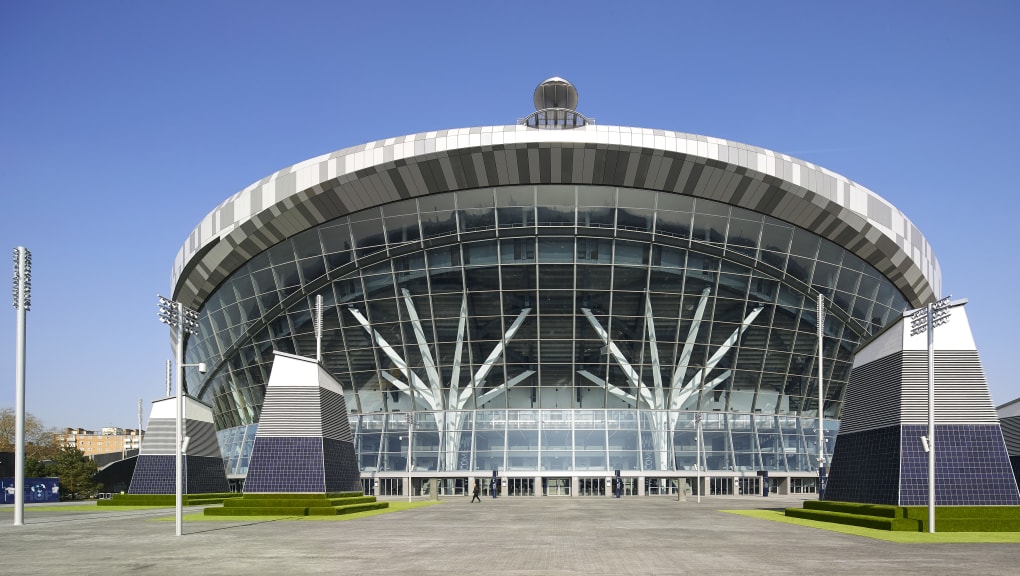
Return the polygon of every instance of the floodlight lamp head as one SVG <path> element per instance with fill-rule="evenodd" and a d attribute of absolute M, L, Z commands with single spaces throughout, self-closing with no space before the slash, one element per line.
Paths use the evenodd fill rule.
<path fill-rule="evenodd" d="M 199 363 L 197 367 L 200 374 L 205 374 L 207 371 L 207 367 L 206 363 Z"/>

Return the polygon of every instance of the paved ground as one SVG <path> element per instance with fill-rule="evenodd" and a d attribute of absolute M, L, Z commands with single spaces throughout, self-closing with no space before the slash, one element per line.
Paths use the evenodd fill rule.
<path fill-rule="evenodd" d="M 705 497 L 701 502 L 677 502 L 666 497 L 594 498 L 539 497 L 484 499 L 480 505 L 458 496 L 438 505 L 344 522 L 184 522 L 184 536 L 174 537 L 173 508 L 153 511 L 41 512 L 26 508 L 25 526 L 13 527 L 11 510 L 0 511 L 0 575 L 13 576 L 40 574 L 78 575 L 331 574 L 402 574 L 425 575 L 473 574 L 524 575 L 722 574 L 779 575 L 825 574 L 940 575 L 1017 574 L 1020 570 L 1020 544 L 958 544 L 918 545 L 898 544 L 718 512 L 735 508 L 777 508 L 800 505 L 793 497 Z"/>

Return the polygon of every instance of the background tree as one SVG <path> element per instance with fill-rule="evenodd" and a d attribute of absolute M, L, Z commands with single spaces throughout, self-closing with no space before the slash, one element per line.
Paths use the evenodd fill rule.
<path fill-rule="evenodd" d="M 45 427 L 41 420 L 26 411 L 25 418 L 25 445 L 26 463 L 29 458 L 40 460 L 48 460 L 54 457 L 60 448 L 57 444 L 54 437 L 55 430 Z M 14 408 L 7 407 L 0 409 L 0 452 L 14 452 L 16 439 L 16 414 Z"/>
<path fill-rule="evenodd" d="M 51 470 L 52 466 L 45 463 L 41 460 L 34 458 L 26 457 L 25 462 L 25 478 L 42 478 L 55 475 L 55 473 Z"/>
<path fill-rule="evenodd" d="M 60 478 L 60 490 L 62 499 L 76 500 L 91 497 L 102 485 L 95 481 L 95 476 L 98 470 L 97 464 L 91 460 L 79 449 L 72 447 L 64 447 L 54 456 L 51 472 Z"/>

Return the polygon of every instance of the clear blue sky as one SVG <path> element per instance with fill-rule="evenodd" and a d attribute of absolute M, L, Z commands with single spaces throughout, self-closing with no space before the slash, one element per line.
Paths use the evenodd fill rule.
<path fill-rule="evenodd" d="M 727 138 L 789 154 L 838 172 L 883 196 L 907 214 L 932 243 L 943 268 L 943 294 L 971 300 L 967 308 L 996 406 L 1019 396 L 1016 337 L 1017 235 L 1020 198 L 1015 170 L 1020 161 L 1020 3 L 939 1 L 531 2 L 244 2 L 7 1 L 0 4 L 0 250 L 22 245 L 33 251 L 33 306 L 28 315 L 27 409 L 52 427 L 134 427 L 140 397 L 147 420 L 150 402 L 164 395 L 164 362 L 170 357 L 169 330 L 156 319 L 156 294 L 168 294 L 172 260 L 186 237 L 204 216 L 227 197 L 279 168 L 337 149 L 398 135 L 455 127 L 510 124 L 532 111 L 532 89 L 547 76 L 563 76 L 580 89 L 579 111 L 605 124 L 659 128 Z M 8 301 L 0 314 L 0 407 L 14 405 L 15 312 Z"/>

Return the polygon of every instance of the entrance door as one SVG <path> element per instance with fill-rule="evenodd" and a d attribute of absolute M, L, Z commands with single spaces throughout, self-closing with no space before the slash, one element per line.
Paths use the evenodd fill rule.
<path fill-rule="evenodd" d="M 545 482 L 546 495 L 550 496 L 570 496 L 570 478 L 547 478 Z"/>
<path fill-rule="evenodd" d="M 579 496 L 605 496 L 605 487 L 606 481 L 604 477 L 600 477 L 598 478 L 578 478 L 578 484 Z"/>
<path fill-rule="evenodd" d="M 534 478 L 509 478 L 508 483 L 507 496 L 534 496 L 534 492 L 535 482 Z"/>

